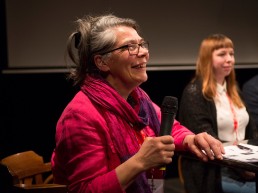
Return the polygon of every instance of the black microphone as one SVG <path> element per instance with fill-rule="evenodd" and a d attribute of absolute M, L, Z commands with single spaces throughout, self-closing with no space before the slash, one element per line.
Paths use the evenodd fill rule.
<path fill-rule="evenodd" d="M 175 97 L 169 96 L 165 96 L 162 103 L 161 108 L 161 123 L 159 136 L 168 135 L 172 134 L 171 133 L 172 128 L 175 118 L 178 108 L 178 99 Z"/>

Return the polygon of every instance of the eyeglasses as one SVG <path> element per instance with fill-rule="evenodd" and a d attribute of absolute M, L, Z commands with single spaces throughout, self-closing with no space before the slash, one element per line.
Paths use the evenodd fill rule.
<path fill-rule="evenodd" d="M 149 50 L 149 43 L 146 41 L 143 42 L 138 44 L 129 44 L 113 49 L 106 52 L 100 54 L 102 55 L 115 51 L 121 49 L 127 49 L 130 55 L 137 55 L 139 52 L 140 47 L 142 47 L 144 49 Z"/>

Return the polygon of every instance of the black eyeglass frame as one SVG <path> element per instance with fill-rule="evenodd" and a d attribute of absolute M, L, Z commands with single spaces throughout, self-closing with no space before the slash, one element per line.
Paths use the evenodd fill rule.
<path fill-rule="evenodd" d="M 141 46 L 143 48 L 149 50 L 149 43 L 148 41 L 144 41 L 140 43 L 131 44 L 133 43 L 125 45 L 111 50 L 101 53 L 100 54 L 100 55 L 104 55 L 111 52 L 121 49 L 127 48 L 128 52 L 130 55 L 135 55 L 139 54 L 139 50 Z M 138 48 L 137 53 L 133 54 L 131 54 L 130 49 L 129 51 L 130 46 L 131 46 L 133 45 L 138 45 Z M 147 47 L 142 45 L 145 45 L 143 44 L 147 45 Z"/>

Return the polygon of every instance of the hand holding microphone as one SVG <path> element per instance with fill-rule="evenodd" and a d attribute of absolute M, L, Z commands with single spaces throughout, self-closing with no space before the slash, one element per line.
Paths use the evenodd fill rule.
<path fill-rule="evenodd" d="M 144 166 L 148 169 L 148 168 L 152 168 L 159 167 L 161 163 L 163 165 L 170 163 L 175 149 L 171 135 L 171 131 L 175 117 L 177 109 L 177 98 L 168 96 L 166 96 L 163 101 L 162 105 L 161 106 L 161 125 L 160 130 L 159 137 L 146 137 L 140 149 L 136 155 L 136 159 L 142 161 Z M 165 135 L 169 135 L 170 136 L 165 136 Z"/>

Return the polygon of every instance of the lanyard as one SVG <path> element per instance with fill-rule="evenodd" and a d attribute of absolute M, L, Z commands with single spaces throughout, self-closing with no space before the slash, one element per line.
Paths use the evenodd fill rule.
<path fill-rule="evenodd" d="M 133 130 L 135 134 L 135 136 L 139 145 L 140 146 L 141 146 L 147 136 L 143 130 L 143 129 L 139 131 L 137 131 L 133 129 Z"/>
<path fill-rule="evenodd" d="M 229 101 L 231 112 L 233 116 L 233 128 L 236 135 L 236 139 L 235 143 L 238 143 L 238 122 L 236 114 L 232 101 L 228 95 L 227 93 L 227 97 Z"/>
<path fill-rule="evenodd" d="M 146 178 L 147 176 L 149 187 L 150 185 L 151 192 L 155 192 L 155 190 L 160 188 L 160 185 L 156 184 L 157 182 L 161 183 L 160 181 L 164 180 L 165 176 L 165 169 L 163 168 L 152 168 L 147 171 L 146 172 Z M 136 138 L 139 145 L 140 146 L 141 146 L 145 139 L 148 135 L 144 131 L 144 129 L 137 131 L 133 129 Z M 163 185 L 162 186 L 163 188 Z"/>

